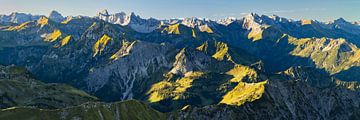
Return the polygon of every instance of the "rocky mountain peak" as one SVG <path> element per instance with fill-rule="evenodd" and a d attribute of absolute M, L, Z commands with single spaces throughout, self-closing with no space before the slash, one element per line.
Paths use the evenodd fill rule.
<path fill-rule="evenodd" d="M 54 10 L 49 14 L 49 17 L 48 18 L 56 22 L 61 22 L 65 20 L 65 17 L 64 17 L 58 12 Z"/>
<path fill-rule="evenodd" d="M 107 10 L 105 9 L 103 10 L 99 12 L 98 11 L 97 17 L 102 20 L 107 21 L 109 21 L 109 16 L 110 16 Z"/>
<path fill-rule="evenodd" d="M 109 14 L 107 10 L 102 10 L 104 11 L 99 12 L 97 18 L 113 24 L 118 24 L 122 26 L 128 26 L 132 28 L 134 30 L 138 32 L 144 33 L 148 33 L 153 31 L 154 30 L 160 25 L 160 21 L 153 19 L 144 19 L 134 13 L 126 14 L 128 13 L 122 12 L 121 12 L 113 14 Z"/>
<path fill-rule="evenodd" d="M 261 23 L 261 17 L 255 13 L 251 13 L 249 14 L 243 18 L 243 28 L 249 30 L 253 28 L 259 28 Z"/>
<path fill-rule="evenodd" d="M 132 18 L 135 18 L 139 16 L 137 16 L 133 13 L 128 14 L 122 11 L 117 13 L 111 14 L 105 9 L 103 10 L 99 12 L 98 11 L 97 18 L 98 18 L 105 21 L 110 22 L 108 23 L 118 24 L 122 26 L 125 26 L 129 24 Z"/>
<path fill-rule="evenodd" d="M 195 28 L 196 26 L 200 26 L 208 24 L 209 21 L 210 23 L 210 20 L 200 18 L 192 17 L 190 18 L 184 18 L 181 23 L 182 24 L 188 27 Z"/>
<path fill-rule="evenodd" d="M 129 24 L 131 19 L 131 16 L 127 14 L 124 12 L 118 12 L 120 13 L 116 13 L 113 15 L 108 15 L 109 17 L 109 21 L 110 21 L 115 24 L 119 24 L 120 25 L 125 26 Z"/>
<path fill-rule="evenodd" d="M 258 14 L 254 13 L 250 13 L 244 17 L 244 21 L 245 20 L 251 21 L 258 20 L 261 18 Z"/>
<path fill-rule="evenodd" d="M 356 21 L 352 24 L 359 25 L 360 25 L 360 21 Z"/>
<path fill-rule="evenodd" d="M 127 15 L 129 19 L 129 23 L 130 22 L 138 24 L 142 22 L 144 22 L 142 21 L 146 19 L 142 19 L 139 15 L 137 15 L 133 12 L 131 12 L 131 13 Z"/>
<path fill-rule="evenodd" d="M 331 25 L 335 28 L 337 29 L 341 29 L 350 33 L 357 34 L 359 34 L 356 32 L 360 30 L 360 27 L 356 25 L 354 25 L 354 24 L 347 21 L 343 18 L 338 18 L 340 19 L 335 20 L 331 23 L 329 24 Z"/>
<path fill-rule="evenodd" d="M 25 13 L 12 12 L 12 13 L 8 15 L 4 15 L 0 16 L 0 22 L 5 22 L 16 23 L 20 24 L 28 21 L 38 20 L 37 19 L 41 17 L 38 15 L 25 14 Z"/>
<path fill-rule="evenodd" d="M 103 16 L 109 16 L 109 13 L 107 9 L 105 9 L 101 10 L 99 13 L 98 11 L 98 16 L 102 15 Z"/>
<path fill-rule="evenodd" d="M 129 16 L 134 17 L 141 17 L 137 15 L 133 12 L 131 12 Z"/>
<path fill-rule="evenodd" d="M 229 17 L 225 19 L 221 19 L 215 22 L 219 23 L 217 24 L 221 24 L 226 26 L 232 23 L 238 19 L 234 17 Z"/>
<path fill-rule="evenodd" d="M 258 17 L 260 16 L 256 13 L 250 12 L 252 13 L 247 14 L 246 17 Z"/>
<path fill-rule="evenodd" d="M 268 18 L 277 23 L 291 22 L 292 21 L 286 18 L 275 15 L 268 16 L 264 15 L 263 15 L 260 17 L 264 20 L 267 20 L 264 18 Z"/>
<path fill-rule="evenodd" d="M 334 21 L 335 24 L 339 24 L 350 23 L 348 22 L 344 19 L 344 18 L 340 18 L 335 20 Z"/>
<path fill-rule="evenodd" d="M 192 68 L 186 68 L 189 67 L 185 65 L 186 63 L 184 62 L 188 61 L 185 59 L 187 59 L 185 53 L 185 48 L 181 50 L 180 51 L 176 56 L 175 62 L 174 62 L 172 70 L 171 69 L 170 73 L 177 74 L 185 73 L 190 70 L 187 70 Z"/>

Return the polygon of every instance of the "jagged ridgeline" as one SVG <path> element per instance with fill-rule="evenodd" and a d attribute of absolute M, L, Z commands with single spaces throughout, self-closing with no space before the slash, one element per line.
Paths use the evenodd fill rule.
<path fill-rule="evenodd" d="M 38 16 L 16 13 L 0 16 L 0 64 L 22 66 L 28 70 L 31 78 L 14 75 L 4 75 L 2 95 L 3 102 L 0 107 L 4 108 L 0 116 L 10 120 L 16 114 L 34 113 L 47 115 L 43 119 L 50 119 L 62 117 L 69 119 L 78 117 L 86 119 L 88 115 L 98 118 L 110 119 L 117 118 L 132 119 L 133 116 L 123 116 L 122 109 L 133 111 L 144 111 L 144 119 L 166 118 L 183 119 L 266 119 L 270 118 L 289 119 L 359 119 L 359 111 L 360 51 L 360 26 L 341 19 L 326 23 L 312 20 L 291 20 L 277 16 L 269 16 L 252 14 L 240 19 L 229 18 L 217 21 L 195 18 L 163 20 L 149 19 L 143 19 L 133 13 L 129 14 L 123 13 L 109 14 L 106 10 L 98 13 L 97 17 L 77 16 L 62 17 L 60 13 L 54 11 L 48 16 Z M 113 102 L 134 99 L 139 101 L 128 101 L 117 103 L 97 103 L 93 101 Z M 41 110 L 37 108 L 51 108 L 56 110 Z M 29 102 L 24 98 L 35 98 Z M 9 19 L 10 15 L 19 19 Z M 8 69 L 12 67 L 2 67 Z"/>

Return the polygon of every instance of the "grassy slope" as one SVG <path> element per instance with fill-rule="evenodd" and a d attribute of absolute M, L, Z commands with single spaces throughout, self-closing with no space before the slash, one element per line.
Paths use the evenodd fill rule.
<path fill-rule="evenodd" d="M 97 120 L 103 119 L 104 120 L 112 120 L 116 119 L 133 120 L 161 120 L 165 119 L 165 114 L 163 114 L 154 110 L 143 103 L 133 100 L 125 101 L 121 102 L 108 104 L 102 103 L 89 103 L 83 104 L 79 106 L 69 108 L 52 110 L 47 110 L 28 108 L 11 108 L 0 111 L 0 119 L 5 120 L 36 120 L 40 119 L 45 120 L 73 119 Z"/>
<path fill-rule="evenodd" d="M 5 67 L 0 65 L 0 97 L 1 99 L 0 104 L 0 108 L 4 108 L 18 106 L 33 106 L 41 108 L 59 108 L 68 106 L 77 105 L 90 101 L 95 101 L 98 99 L 82 91 L 67 85 L 63 84 L 49 84 L 43 83 L 37 80 L 33 79 L 26 69 L 18 67 L 11 66 Z"/>

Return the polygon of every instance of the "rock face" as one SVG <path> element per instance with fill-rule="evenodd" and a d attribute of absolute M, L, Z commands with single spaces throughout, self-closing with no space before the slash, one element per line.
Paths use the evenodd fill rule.
<path fill-rule="evenodd" d="M 109 64 L 105 66 L 92 68 L 88 76 L 84 79 L 88 87 L 88 91 L 97 93 L 104 97 L 109 97 L 109 100 L 113 99 L 116 100 L 118 99 L 123 100 L 132 99 L 138 97 L 138 95 L 144 92 L 148 86 L 158 81 L 162 77 L 161 72 L 170 69 L 171 65 L 171 61 L 170 56 L 173 56 L 174 49 L 168 47 L 155 44 L 138 41 L 132 48 L 130 54 L 119 59 L 113 61 Z M 117 92 L 114 91 L 109 93 L 108 90 L 112 90 L 110 89 L 119 91 Z M 116 94 L 117 98 L 110 97 Z"/>
<path fill-rule="evenodd" d="M 214 64 L 210 64 L 212 63 L 216 63 L 218 62 L 214 59 L 200 52 L 191 50 L 188 50 L 184 48 L 185 49 L 180 50 L 180 51 L 175 57 L 175 61 L 171 70 L 170 69 L 170 73 L 180 75 L 185 75 L 185 73 L 193 71 L 204 71 L 204 72 L 208 71 L 212 71 L 217 68 L 219 68 L 218 72 L 219 71 L 222 71 L 220 67 L 219 69 L 220 66 L 224 67 L 224 69 L 226 69 L 226 63 L 218 64 L 220 65 Z"/>
<path fill-rule="evenodd" d="M 149 33 L 153 31 L 159 26 L 160 22 L 160 21 L 151 18 L 149 19 L 143 19 L 133 13 L 127 14 L 123 12 L 113 14 L 109 14 L 107 10 L 102 10 L 104 11 L 99 12 L 97 18 L 109 22 L 109 23 L 118 24 L 122 26 L 129 26 L 136 31 L 142 33 Z"/>
<path fill-rule="evenodd" d="M 0 15 L 0 24 L 1 22 L 4 23 L 16 23 L 20 24 L 26 22 L 36 20 L 40 18 L 40 16 L 38 15 L 34 15 L 22 13 L 12 12 L 14 13 L 12 13 L 9 15 Z"/>
<path fill-rule="evenodd" d="M 56 11 L 52 11 L 49 16 L 48 18 L 54 21 L 59 23 L 64 21 L 65 19 L 60 13 Z"/>

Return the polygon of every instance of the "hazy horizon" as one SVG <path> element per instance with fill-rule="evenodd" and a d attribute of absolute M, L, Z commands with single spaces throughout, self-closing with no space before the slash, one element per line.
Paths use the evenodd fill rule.
<path fill-rule="evenodd" d="M 89 1 L 79 0 L 66 1 L 40 0 L 34 0 L 31 2 L 21 2 L 24 0 L 0 0 L 0 14 L 4 14 L 8 15 L 12 12 L 30 13 L 36 15 L 48 15 L 52 10 L 56 10 L 65 16 L 75 16 L 79 15 L 88 16 L 95 16 L 100 10 L 107 9 L 111 13 L 124 12 L 128 13 L 132 12 L 144 18 L 168 19 L 175 18 L 186 18 L 190 17 L 207 18 L 214 20 L 230 17 L 240 18 L 250 13 L 256 13 L 260 15 L 275 15 L 296 20 L 305 19 L 311 19 L 325 22 L 334 20 L 339 18 L 343 18 L 348 21 L 360 21 L 360 16 L 355 11 L 359 11 L 360 1 L 352 0 L 343 1 L 337 0 L 313 0 L 297 1 L 275 0 L 270 2 L 265 0 L 251 1 L 241 1 L 231 0 L 225 1 L 207 0 L 189 1 L 191 0 L 176 1 L 154 0 L 156 1 L 136 0 L 129 1 L 131 0 L 118 1 L 114 0 L 105 1 L 87 0 Z"/>

